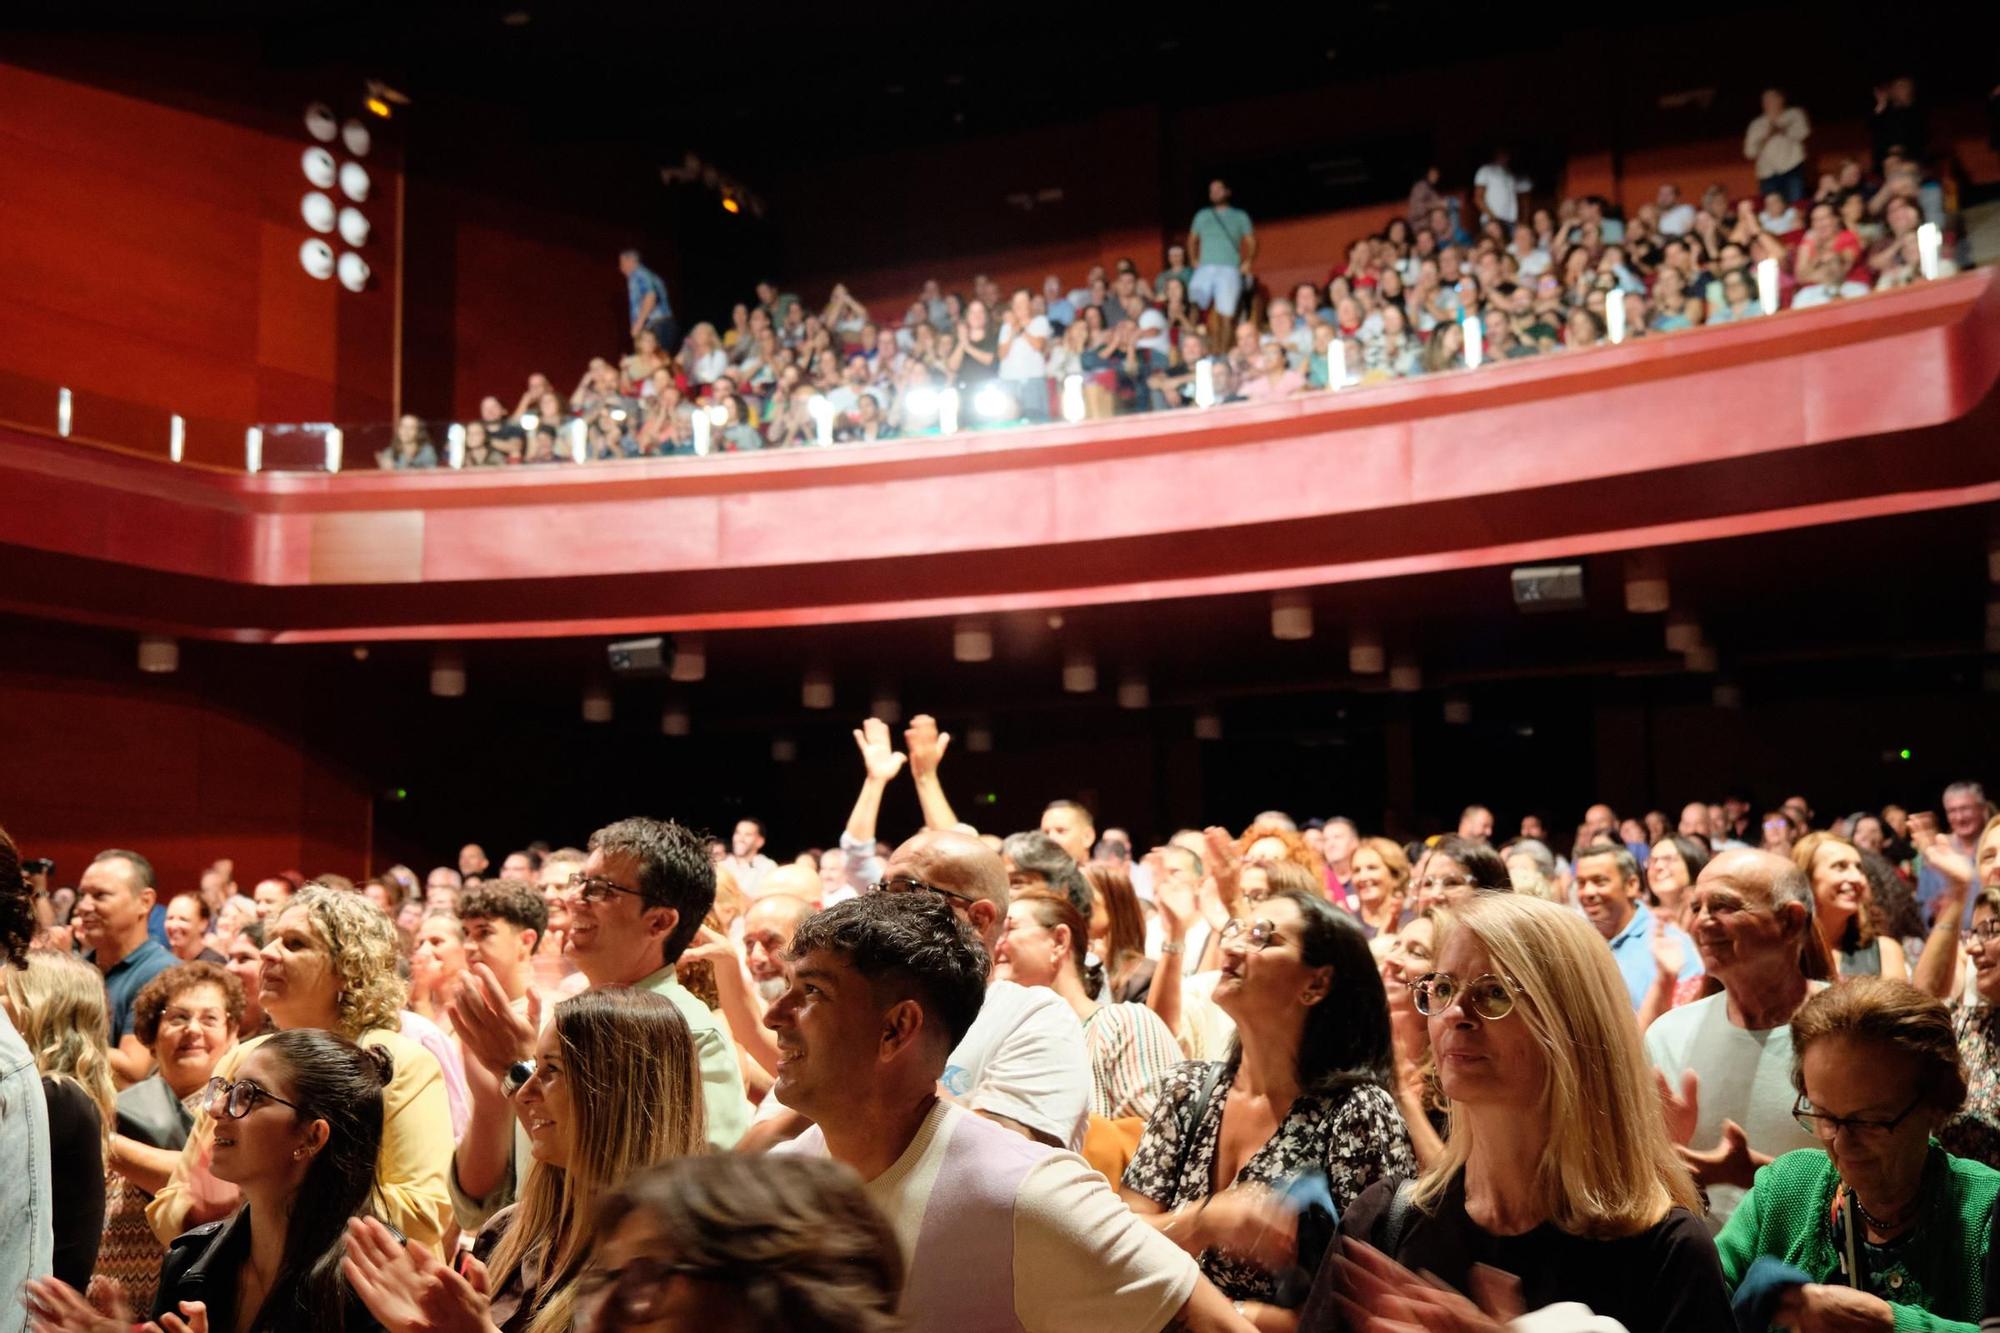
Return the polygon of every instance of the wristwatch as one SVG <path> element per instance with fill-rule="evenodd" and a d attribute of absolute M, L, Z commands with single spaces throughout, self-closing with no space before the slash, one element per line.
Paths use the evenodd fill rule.
<path fill-rule="evenodd" d="M 502 1079 L 501 1086 L 504 1095 L 509 1098 L 514 1097 L 522 1086 L 534 1077 L 537 1067 L 534 1059 L 522 1059 L 510 1065 Z"/>

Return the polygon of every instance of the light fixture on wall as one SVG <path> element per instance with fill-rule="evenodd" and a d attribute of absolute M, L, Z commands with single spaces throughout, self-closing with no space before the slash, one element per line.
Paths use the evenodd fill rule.
<path fill-rule="evenodd" d="M 1310 639 L 1313 633 L 1313 610 L 1310 595 L 1302 591 L 1284 591 L 1273 595 L 1271 607 L 1271 632 L 1274 638 L 1283 641 L 1297 641 Z"/>
<path fill-rule="evenodd" d="M 358 203 L 366 201 L 371 190 L 372 182 L 366 169 L 356 162 L 346 162 L 339 167 L 338 178 L 341 191 L 350 199 Z"/>
<path fill-rule="evenodd" d="M 802 685 L 801 704 L 808 709 L 822 710 L 831 708 L 835 701 L 834 683 L 829 673 L 816 669 L 806 672 Z"/>
<path fill-rule="evenodd" d="M 1401 693 L 1413 693 L 1421 690 L 1423 679 L 1420 663 L 1413 655 L 1399 655 L 1389 668 L 1388 681 L 1390 690 Z"/>
<path fill-rule="evenodd" d="M 315 237 L 308 239 L 301 244 L 299 255 L 302 268 L 313 278 L 323 280 L 331 278 L 335 270 L 335 257 L 332 248 L 324 241 Z"/>
<path fill-rule="evenodd" d="M 1383 638 L 1379 630 L 1365 626 L 1357 626 L 1350 632 L 1349 653 L 1349 670 L 1355 674 L 1379 674 L 1386 669 L 1386 652 Z"/>
<path fill-rule="evenodd" d="M 337 264 L 337 271 L 341 285 L 351 292 L 362 292 L 368 284 L 371 274 L 370 267 L 360 255 L 351 250 L 340 254 Z"/>
<path fill-rule="evenodd" d="M 693 683 L 704 679 L 707 665 L 705 637 L 699 634 L 688 634 L 675 637 L 669 675 L 674 682 Z"/>
<path fill-rule="evenodd" d="M 348 152 L 356 158 L 365 157 L 372 147 L 372 134 L 366 125 L 357 118 L 349 118 L 341 127 L 341 140 Z"/>
<path fill-rule="evenodd" d="M 1098 684 L 1096 665 L 1093 657 L 1086 650 L 1071 650 L 1065 657 L 1061 675 L 1062 688 L 1065 692 L 1079 694 L 1095 692 Z"/>
<path fill-rule="evenodd" d="M 157 635 L 142 635 L 139 640 L 137 658 L 139 670 L 152 674 L 164 674 L 176 671 L 179 663 L 178 641 L 169 636 Z"/>
<path fill-rule="evenodd" d="M 1143 674 L 1132 673 L 1122 677 L 1117 690 L 1117 700 L 1119 708 L 1129 710 L 1143 710 L 1150 706 L 1150 693 L 1148 681 Z"/>
<path fill-rule="evenodd" d="M 315 102 L 308 105 L 304 113 L 304 122 L 310 137 L 323 143 L 331 143 L 339 134 L 339 125 L 335 114 L 330 106 L 323 102 Z"/>
<path fill-rule="evenodd" d="M 301 161 L 304 174 L 309 183 L 319 189 L 329 189 L 335 185 L 338 177 L 338 167 L 333 154 L 323 147 L 313 146 L 303 150 Z"/>
<path fill-rule="evenodd" d="M 661 718 L 661 730 L 663 735 L 670 737 L 687 737 L 691 732 L 691 716 L 687 707 L 679 703 L 670 703 L 664 708 Z"/>
<path fill-rule="evenodd" d="M 1196 714 L 1193 725 L 1193 732 L 1196 739 L 1206 741 L 1220 741 L 1223 736 L 1223 723 L 1218 713 L 1209 708 Z"/>
<path fill-rule="evenodd" d="M 301 214 L 307 225 L 317 232 L 330 233 L 336 228 L 337 212 L 331 198 L 322 191 L 314 190 L 306 193 L 301 200 Z"/>
<path fill-rule="evenodd" d="M 959 662 L 973 663 L 990 661 L 993 655 L 993 635 L 990 623 L 982 620 L 959 621 L 954 628 L 953 651 L 954 659 Z"/>
<path fill-rule="evenodd" d="M 462 697 L 467 691 L 467 672 L 463 652 L 458 647 L 438 647 L 433 653 L 430 670 L 430 691 L 433 696 L 444 698 Z"/>
<path fill-rule="evenodd" d="M 609 686 L 601 681 L 592 681 L 583 688 L 581 703 L 581 717 L 586 723 L 599 724 L 611 722 L 613 715 L 613 701 Z"/>
<path fill-rule="evenodd" d="M 367 244 L 371 231 L 371 227 L 366 217 L 359 209 L 349 206 L 340 209 L 337 216 L 337 225 L 342 240 L 351 247 L 358 248 Z"/>

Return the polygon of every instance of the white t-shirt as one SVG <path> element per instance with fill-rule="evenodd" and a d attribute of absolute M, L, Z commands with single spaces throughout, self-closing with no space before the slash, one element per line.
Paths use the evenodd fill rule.
<path fill-rule="evenodd" d="M 960 1170 L 985 1160 L 998 1143 L 1004 1161 L 1019 1170 L 1017 1150 L 1046 1152 L 1021 1178 L 1012 1200 L 1012 1271 L 1003 1281 L 1011 1289 L 1014 1319 L 1029 1333 L 1151 1333 L 1163 1327 L 1193 1294 L 1200 1272 L 1194 1260 L 1150 1225 L 1138 1219 L 1099 1173 L 1076 1154 L 985 1136 L 1012 1132 L 982 1122 L 961 1108 L 940 1101 L 895 1164 L 863 1187 L 894 1228 L 910 1274 L 903 1311 L 910 1329 L 986 1327 L 1006 1322 L 1000 1311 L 912 1308 L 950 1284 L 945 1275 L 917 1272 L 915 1265 L 926 1226 L 947 1227 L 953 1219 L 944 1216 L 957 1199 L 950 1191 L 934 1198 L 934 1189 L 951 1153 L 961 1154 Z M 827 1156 L 823 1137 L 816 1126 L 778 1151 Z M 952 1291 L 956 1300 L 970 1300 L 992 1275 L 974 1272 Z"/>
<path fill-rule="evenodd" d="M 1685 235 L 1693 228 L 1696 214 L 1695 206 L 1689 203 L 1682 202 L 1662 212 L 1657 228 L 1663 236 Z"/>
<path fill-rule="evenodd" d="M 1823 1146 L 1791 1117 L 1796 1095 L 1791 1079 L 1793 1049 L 1789 1023 L 1762 1031 L 1738 1027 L 1729 1020 L 1726 994 L 1718 994 L 1666 1012 L 1646 1031 L 1644 1043 L 1648 1060 L 1666 1076 L 1678 1095 L 1682 1073 L 1692 1068 L 1698 1076 L 1698 1114 L 1692 1148 L 1708 1149 L 1720 1142 L 1722 1121 L 1731 1119 L 1743 1128 L 1753 1150 L 1773 1157 L 1800 1148 L 1818 1148 Z M 1709 1226 L 1718 1232 L 1746 1191 L 1737 1186 L 1709 1186 Z"/>
<path fill-rule="evenodd" d="M 1039 378 L 1046 374 L 1046 357 L 1029 339 L 1030 336 L 1046 340 L 1051 336 L 1051 326 L 1045 316 L 1033 315 L 1029 322 L 1024 335 L 1017 334 L 1006 340 L 999 368 L 999 378 L 1013 380 L 1023 380 Z"/>
<path fill-rule="evenodd" d="M 1092 1078 L 1086 1040 L 1074 1010 L 1051 989 L 998 980 L 989 984 L 978 1018 L 950 1056 L 940 1083 L 966 1109 L 1000 1114 L 1075 1150 L 1080 1150 L 1086 1130 Z"/>
<path fill-rule="evenodd" d="M 1474 187 L 1485 187 L 1485 213 L 1510 224 L 1518 220 L 1518 192 L 1531 188 L 1532 182 L 1524 178 L 1517 178 L 1510 169 L 1493 162 L 1479 168 L 1474 177 Z"/>

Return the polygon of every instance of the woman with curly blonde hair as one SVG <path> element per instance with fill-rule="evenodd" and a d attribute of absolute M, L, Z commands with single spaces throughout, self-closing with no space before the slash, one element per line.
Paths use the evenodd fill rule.
<path fill-rule="evenodd" d="M 259 982 L 260 1005 L 281 1031 L 308 1028 L 329 1031 L 367 1048 L 384 1048 L 393 1059 L 394 1077 L 383 1089 L 384 1124 L 376 1174 L 377 1215 L 415 1242 L 437 1249 L 453 1219 L 445 1173 L 452 1156 L 453 1136 L 443 1074 L 437 1058 L 399 1031 L 399 1017 L 408 989 L 395 972 L 395 927 L 360 894 L 310 886 L 291 899 L 267 926 Z M 154 1232 L 166 1244 L 190 1226 L 223 1218 L 237 1206 L 237 1191 L 207 1171 L 215 1124 L 205 1113 L 199 1117 L 176 1169 L 147 1211 Z M 262 1038 L 238 1045 L 216 1065 L 215 1076 L 231 1080 L 244 1059 L 261 1045 Z"/>
<path fill-rule="evenodd" d="M 102 977 L 93 966 L 65 953 L 40 949 L 29 951 L 24 969 L 0 968 L 0 1002 L 35 1058 L 48 1110 L 52 1178 L 61 1184 L 53 1193 L 54 1274 L 77 1287 L 87 1285 L 99 1251 L 105 1205 L 105 1148 L 115 1115 L 115 1092 L 108 1052 L 108 1007 Z"/>

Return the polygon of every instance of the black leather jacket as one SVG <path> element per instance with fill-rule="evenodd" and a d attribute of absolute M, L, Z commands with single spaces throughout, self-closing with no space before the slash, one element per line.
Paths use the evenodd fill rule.
<path fill-rule="evenodd" d="M 163 1260 L 154 1318 L 165 1312 L 179 1313 L 180 1302 L 199 1301 L 206 1305 L 210 1329 L 227 1330 L 234 1327 L 238 1271 L 250 1255 L 250 1226 L 247 1204 L 226 1219 L 192 1228 L 172 1241 Z M 313 1327 L 315 1321 L 295 1285 L 268 1294 L 262 1316 L 252 1329 L 288 1333 Z M 379 1333 L 380 1325 L 352 1292 L 344 1290 L 342 1333 Z"/>

